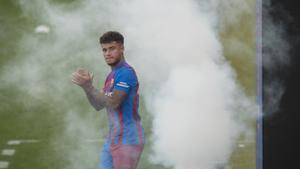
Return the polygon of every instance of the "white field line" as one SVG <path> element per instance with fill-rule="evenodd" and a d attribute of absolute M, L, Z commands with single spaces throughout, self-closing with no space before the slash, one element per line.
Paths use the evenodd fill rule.
<path fill-rule="evenodd" d="M 39 140 L 29 139 L 31 140 L 10 140 L 6 143 L 9 145 L 17 145 L 25 143 L 37 143 L 41 141 Z"/>
<path fill-rule="evenodd" d="M 84 141 L 88 143 L 99 143 L 105 141 L 102 139 L 85 139 Z"/>
<path fill-rule="evenodd" d="M 1 153 L 3 156 L 13 156 L 14 155 L 16 150 L 14 149 L 3 149 Z"/>
<path fill-rule="evenodd" d="M 239 149 L 240 148 L 244 148 L 245 146 L 245 144 L 238 144 Z"/>
<path fill-rule="evenodd" d="M 16 145 L 21 144 L 21 141 L 19 140 L 11 140 L 6 143 L 9 145 Z"/>
<path fill-rule="evenodd" d="M 9 164 L 9 162 L 5 161 L 0 161 L 0 169 L 3 169 L 8 168 Z"/>

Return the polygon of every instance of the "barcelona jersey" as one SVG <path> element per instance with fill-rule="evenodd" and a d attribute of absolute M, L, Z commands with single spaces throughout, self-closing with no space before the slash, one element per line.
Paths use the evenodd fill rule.
<path fill-rule="evenodd" d="M 107 108 L 107 110 L 109 121 L 109 133 L 107 137 L 106 144 L 144 144 L 144 133 L 143 129 L 141 125 L 141 119 L 139 113 L 139 94 L 138 92 L 139 88 L 139 84 L 136 73 L 133 68 L 124 61 L 118 64 L 109 74 L 106 79 L 105 84 L 103 90 L 107 96 L 112 94 L 113 90 L 119 90 L 124 91 L 127 95 L 123 101 L 119 109 L 114 110 Z"/>

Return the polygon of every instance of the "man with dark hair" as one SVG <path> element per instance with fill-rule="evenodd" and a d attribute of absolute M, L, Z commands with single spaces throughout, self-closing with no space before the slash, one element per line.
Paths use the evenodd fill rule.
<path fill-rule="evenodd" d="M 100 42 L 99 40 L 100 44 L 102 44 L 109 43 L 113 41 L 117 42 L 123 45 L 124 43 L 124 39 L 123 35 L 118 32 L 114 31 L 110 31 L 105 33 L 100 37 Z"/>
<path fill-rule="evenodd" d="M 99 91 L 92 85 L 93 79 L 93 75 L 85 69 L 77 69 L 72 75 L 72 82 L 83 88 L 91 105 L 98 111 L 106 107 L 109 119 L 109 132 L 102 150 L 100 160 L 100 169 L 136 169 L 139 160 L 145 143 L 144 132 L 140 122 L 140 116 L 138 112 L 139 100 L 139 96 L 138 92 L 139 86 L 138 80 L 134 69 L 126 63 L 124 56 L 124 37 L 118 32 L 110 31 L 103 34 L 100 38 L 100 43 L 106 63 L 111 67 L 111 71 L 107 77 L 103 89 Z"/>

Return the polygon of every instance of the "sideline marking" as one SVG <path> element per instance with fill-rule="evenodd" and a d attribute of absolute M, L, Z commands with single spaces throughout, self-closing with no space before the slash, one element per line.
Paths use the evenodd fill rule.
<path fill-rule="evenodd" d="M 102 139 L 85 139 L 85 142 L 90 143 L 99 143 L 105 141 Z"/>
<path fill-rule="evenodd" d="M 6 143 L 9 145 L 18 145 L 24 143 L 36 143 L 40 142 L 40 140 L 36 140 L 32 139 L 33 140 L 10 140 Z"/>
<path fill-rule="evenodd" d="M 9 140 L 7 144 L 10 145 L 16 145 L 21 144 L 21 141 L 19 140 L 10 140 L 10 142 Z"/>
<path fill-rule="evenodd" d="M 0 161 L 0 169 L 3 169 L 8 168 L 9 164 L 9 162 L 5 161 Z"/>
<path fill-rule="evenodd" d="M 239 144 L 239 146 L 238 144 L 239 148 L 244 148 L 246 146 L 243 144 Z"/>
<path fill-rule="evenodd" d="M 13 156 L 14 155 L 16 150 L 14 149 L 3 149 L 1 154 L 5 156 Z"/>

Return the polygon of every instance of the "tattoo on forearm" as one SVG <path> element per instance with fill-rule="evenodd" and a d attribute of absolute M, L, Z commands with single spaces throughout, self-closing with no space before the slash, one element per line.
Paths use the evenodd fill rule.
<path fill-rule="evenodd" d="M 121 105 L 123 100 L 126 96 L 126 92 L 114 91 L 110 93 L 105 93 L 98 90 L 92 86 L 89 87 L 85 88 L 84 87 L 85 92 L 90 103 L 96 110 L 100 110 L 105 107 L 111 109 L 117 110 Z"/>
<path fill-rule="evenodd" d="M 85 92 L 90 103 L 96 110 L 100 110 L 105 107 L 104 99 L 102 97 L 100 91 L 93 87 L 93 86 L 89 87 L 91 88 L 85 89 Z"/>

